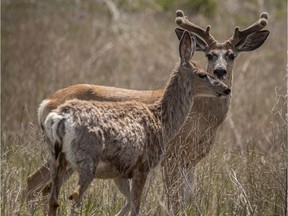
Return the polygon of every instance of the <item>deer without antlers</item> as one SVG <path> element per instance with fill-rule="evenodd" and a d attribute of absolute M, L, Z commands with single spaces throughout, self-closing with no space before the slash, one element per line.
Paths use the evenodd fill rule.
<path fill-rule="evenodd" d="M 163 163 L 165 180 L 167 190 L 168 200 L 171 205 L 171 212 L 178 213 L 180 204 L 183 200 L 184 191 L 191 191 L 183 188 L 186 183 L 192 184 L 194 168 L 198 162 L 208 154 L 214 143 L 218 127 L 223 123 L 230 106 L 230 99 L 199 98 L 195 98 L 195 102 L 187 119 L 180 131 L 170 142 Z M 182 11 L 177 11 L 176 23 L 181 27 L 190 31 L 197 38 L 196 51 L 203 51 L 208 60 L 207 71 L 221 79 L 230 86 L 232 85 L 233 71 L 234 60 L 241 51 L 252 51 L 263 45 L 269 34 L 269 30 L 261 30 L 267 23 L 268 17 L 267 13 L 263 13 L 255 24 L 259 23 L 257 29 L 253 27 L 243 35 L 239 38 L 239 28 L 235 28 L 236 36 L 238 35 L 238 43 L 232 39 L 234 36 L 222 43 L 217 42 L 210 34 L 210 26 L 205 30 L 190 22 Z M 41 104 L 39 111 L 39 123 L 43 125 L 46 116 L 54 109 L 63 103 L 67 100 L 75 98 L 83 100 L 110 101 L 122 101 L 137 100 L 149 104 L 153 103 L 159 99 L 163 93 L 163 89 L 152 91 L 141 91 L 93 85 L 78 84 L 58 91 Z M 50 190 L 49 173 L 48 165 L 46 164 L 37 170 L 28 177 L 28 188 L 29 198 L 33 198 L 37 191 L 42 191 L 44 195 Z M 179 39 L 182 37 L 184 30 L 179 28 L 175 30 Z M 209 37 L 205 36 L 208 31 Z M 69 177 L 70 172 L 66 173 Z M 188 180 L 184 178 L 187 176 Z"/>
<path fill-rule="evenodd" d="M 214 76 L 203 72 L 194 64 L 190 62 L 194 52 L 195 42 L 188 32 L 184 32 L 179 45 L 180 62 L 176 66 L 162 96 L 154 103 L 150 105 L 140 102 L 105 102 L 76 100 L 69 100 L 48 115 L 44 124 L 44 130 L 48 147 L 51 157 L 51 168 L 52 190 L 49 205 L 49 215 L 56 215 L 58 204 L 57 200 L 67 165 L 71 167 L 79 173 L 78 185 L 69 198 L 74 200 L 78 204 L 83 194 L 94 178 L 112 178 L 127 200 L 127 203 L 117 215 L 123 215 L 130 211 L 132 216 L 139 214 L 141 195 L 149 170 L 156 166 L 164 152 L 167 144 L 175 135 L 183 124 L 191 109 L 194 97 L 201 96 L 213 97 L 226 96 L 230 95 L 230 89 Z M 132 183 L 131 190 L 127 179 L 131 178 Z"/>

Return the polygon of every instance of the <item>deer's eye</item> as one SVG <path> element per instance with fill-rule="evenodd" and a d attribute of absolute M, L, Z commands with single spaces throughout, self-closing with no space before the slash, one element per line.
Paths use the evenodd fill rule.
<path fill-rule="evenodd" d="M 208 60 L 212 60 L 213 59 L 213 55 L 209 53 L 207 54 L 206 55 L 206 56 Z"/>
<path fill-rule="evenodd" d="M 228 58 L 231 60 L 234 60 L 235 59 L 235 55 L 233 53 L 229 53 L 231 54 L 228 54 Z"/>
<path fill-rule="evenodd" d="M 202 79 L 206 78 L 208 76 L 204 74 L 198 74 L 198 76 Z"/>

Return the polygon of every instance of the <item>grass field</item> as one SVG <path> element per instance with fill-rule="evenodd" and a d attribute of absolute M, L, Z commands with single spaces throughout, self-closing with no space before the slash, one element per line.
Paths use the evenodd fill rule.
<path fill-rule="evenodd" d="M 210 154 L 199 163 L 195 172 L 194 202 L 184 207 L 188 215 L 268 215 L 284 215 L 287 210 L 287 89 L 286 83 L 287 45 L 287 27 L 286 0 L 235 1 L 204 1 L 213 8 L 198 7 L 198 13 L 183 0 L 178 3 L 171 1 L 118 0 L 111 6 L 111 1 L 74 1 L 60 0 L 42 1 L 26 0 L 12 1 L 6 0 L 1 2 L 2 6 L 1 29 L 1 66 L 2 70 L 1 95 L 1 119 L 2 123 L 1 148 L 1 215 L 42 215 L 42 207 L 38 199 L 28 205 L 25 192 L 27 176 L 45 162 L 48 156 L 41 137 L 41 131 L 37 123 L 37 109 L 40 102 L 58 89 L 77 83 L 89 83 L 135 89 L 156 89 L 164 86 L 178 58 L 178 41 L 174 32 L 175 9 L 182 9 L 196 23 L 201 26 L 212 25 L 211 33 L 221 42 L 231 36 L 235 26 L 246 27 L 257 19 L 262 11 L 270 12 L 268 28 L 272 32 L 264 45 L 252 53 L 243 53 L 235 60 L 234 71 L 233 98 L 227 119 L 219 129 L 217 141 Z M 121 207 L 124 200 L 111 181 L 95 180 L 84 197 L 80 215 L 114 215 Z M 161 166 L 150 173 L 142 198 L 141 215 L 163 215 L 166 211 L 161 172 Z M 68 195 L 76 183 L 76 175 L 62 188 L 60 215 L 66 215 L 70 205 Z M 202 53 L 196 53 L 194 60 L 205 66 L 207 61 Z"/>

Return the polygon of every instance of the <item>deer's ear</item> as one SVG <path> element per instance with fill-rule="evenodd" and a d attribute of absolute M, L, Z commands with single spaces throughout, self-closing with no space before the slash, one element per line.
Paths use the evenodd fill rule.
<path fill-rule="evenodd" d="M 184 31 L 184 30 L 179 28 L 175 28 L 175 32 L 178 39 L 180 41 L 183 35 Z"/>
<path fill-rule="evenodd" d="M 196 47 L 195 51 L 205 51 L 207 45 L 206 42 L 201 39 L 201 38 L 194 34 L 190 32 L 189 33 L 191 37 L 195 37 L 196 39 Z M 176 34 L 179 41 L 182 37 L 184 32 L 184 30 L 180 28 L 176 28 L 175 31 Z"/>
<path fill-rule="evenodd" d="M 188 31 L 184 31 L 184 32 L 181 39 L 180 38 L 179 51 L 180 56 L 181 64 L 188 64 L 192 57 L 193 56 L 196 44 L 195 38 L 191 38 L 189 33 Z"/>
<path fill-rule="evenodd" d="M 205 52 L 206 51 L 206 47 L 208 46 L 206 42 L 204 41 L 199 37 L 194 34 L 193 34 L 196 39 L 197 43 L 196 41 L 196 51 L 201 51 Z"/>
<path fill-rule="evenodd" d="M 238 52 L 248 51 L 252 51 L 260 47 L 265 41 L 268 37 L 270 33 L 270 31 L 268 30 L 262 30 L 264 31 L 260 31 L 253 33 L 246 38 L 246 40 L 243 40 L 238 43 L 235 47 Z"/>

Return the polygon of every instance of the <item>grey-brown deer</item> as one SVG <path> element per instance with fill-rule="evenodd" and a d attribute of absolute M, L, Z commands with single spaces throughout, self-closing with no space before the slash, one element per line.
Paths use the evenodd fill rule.
<path fill-rule="evenodd" d="M 198 162 L 208 154 L 213 145 L 216 136 L 217 130 L 225 118 L 230 106 L 230 99 L 196 98 L 188 118 L 179 133 L 170 141 L 163 164 L 165 169 L 164 176 L 167 190 L 168 200 L 171 205 L 171 212 L 178 213 L 180 205 L 183 199 L 179 199 L 183 196 L 183 188 L 186 183 L 192 184 L 194 168 Z M 211 74 L 215 74 L 227 84 L 232 86 L 233 70 L 234 60 L 241 51 L 252 51 L 263 45 L 269 34 L 269 30 L 261 30 L 267 25 L 268 13 L 262 13 L 260 19 L 252 25 L 239 33 L 238 26 L 233 36 L 228 40 L 222 43 L 218 43 L 209 33 L 210 27 L 205 30 L 188 21 L 182 11 L 177 11 L 177 15 L 176 22 L 182 27 L 194 33 L 197 38 L 196 51 L 203 51 L 208 59 L 207 71 Z M 67 100 L 75 98 L 83 100 L 110 101 L 124 101 L 135 100 L 150 104 L 158 100 L 162 95 L 164 91 L 163 89 L 152 91 L 141 91 L 94 85 L 78 84 L 58 91 L 42 103 L 39 109 L 39 122 L 42 126 L 46 118 L 49 113 Z M 49 169 L 48 163 L 37 170 L 28 177 L 28 190 L 29 198 L 33 198 L 40 190 L 44 195 L 49 192 L 51 187 Z M 176 29 L 179 40 L 183 33 L 183 29 Z M 72 173 L 68 170 L 67 177 Z"/>
<path fill-rule="evenodd" d="M 127 102 L 110 102 L 88 101 L 75 99 L 67 101 L 49 114 L 44 122 L 44 130 L 46 141 L 51 157 L 50 169 L 51 169 L 52 190 L 49 203 L 49 215 L 56 215 L 58 204 L 58 196 L 67 166 L 72 167 L 79 175 L 79 180 L 76 188 L 68 198 L 79 204 L 81 197 L 95 177 L 104 179 L 113 178 L 116 184 L 127 199 L 127 203 L 117 215 L 124 215 L 130 211 L 132 215 L 138 215 L 140 207 L 141 195 L 148 172 L 157 165 L 166 149 L 166 145 L 177 133 L 185 121 L 191 109 L 194 97 L 202 96 L 213 97 L 227 96 L 231 93 L 229 88 L 217 78 L 202 71 L 194 64 L 190 62 L 196 46 L 195 39 L 185 30 L 180 41 L 179 47 L 180 61 L 176 65 L 162 96 L 155 103 L 148 105 L 144 103 L 135 101 Z M 128 179 L 132 181 L 130 190 Z"/>
<path fill-rule="evenodd" d="M 195 167 L 198 162 L 208 154 L 214 144 L 218 128 L 224 122 L 230 106 L 231 97 L 222 100 L 218 100 L 214 98 L 196 98 L 190 114 L 181 130 L 169 144 L 163 164 L 164 169 L 168 200 L 169 207 L 174 214 L 179 214 L 183 208 L 179 208 L 185 203 L 185 196 L 191 197 L 191 187 L 193 184 L 193 176 Z M 225 83 L 232 87 L 233 83 L 233 69 L 234 61 L 240 52 L 252 51 L 260 47 L 265 41 L 269 35 L 270 30 L 262 30 L 268 23 L 268 13 L 261 13 L 259 20 L 245 29 L 241 31 L 239 27 L 235 27 L 233 36 L 221 43 L 216 40 L 210 33 L 211 26 L 208 26 L 204 29 L 189 21 L 187 16 L 184 15 L 183 11 L 179 10 L 176 13 L 176 22 L 182 29 L 176 29 L 178 39 L 183 33 L 184 29 L 192 33 L 196 35 L 197 41 L 196 50 L 204 52 L 208 60 L 207 69 L 208 73 L 214 74 Z"/>

